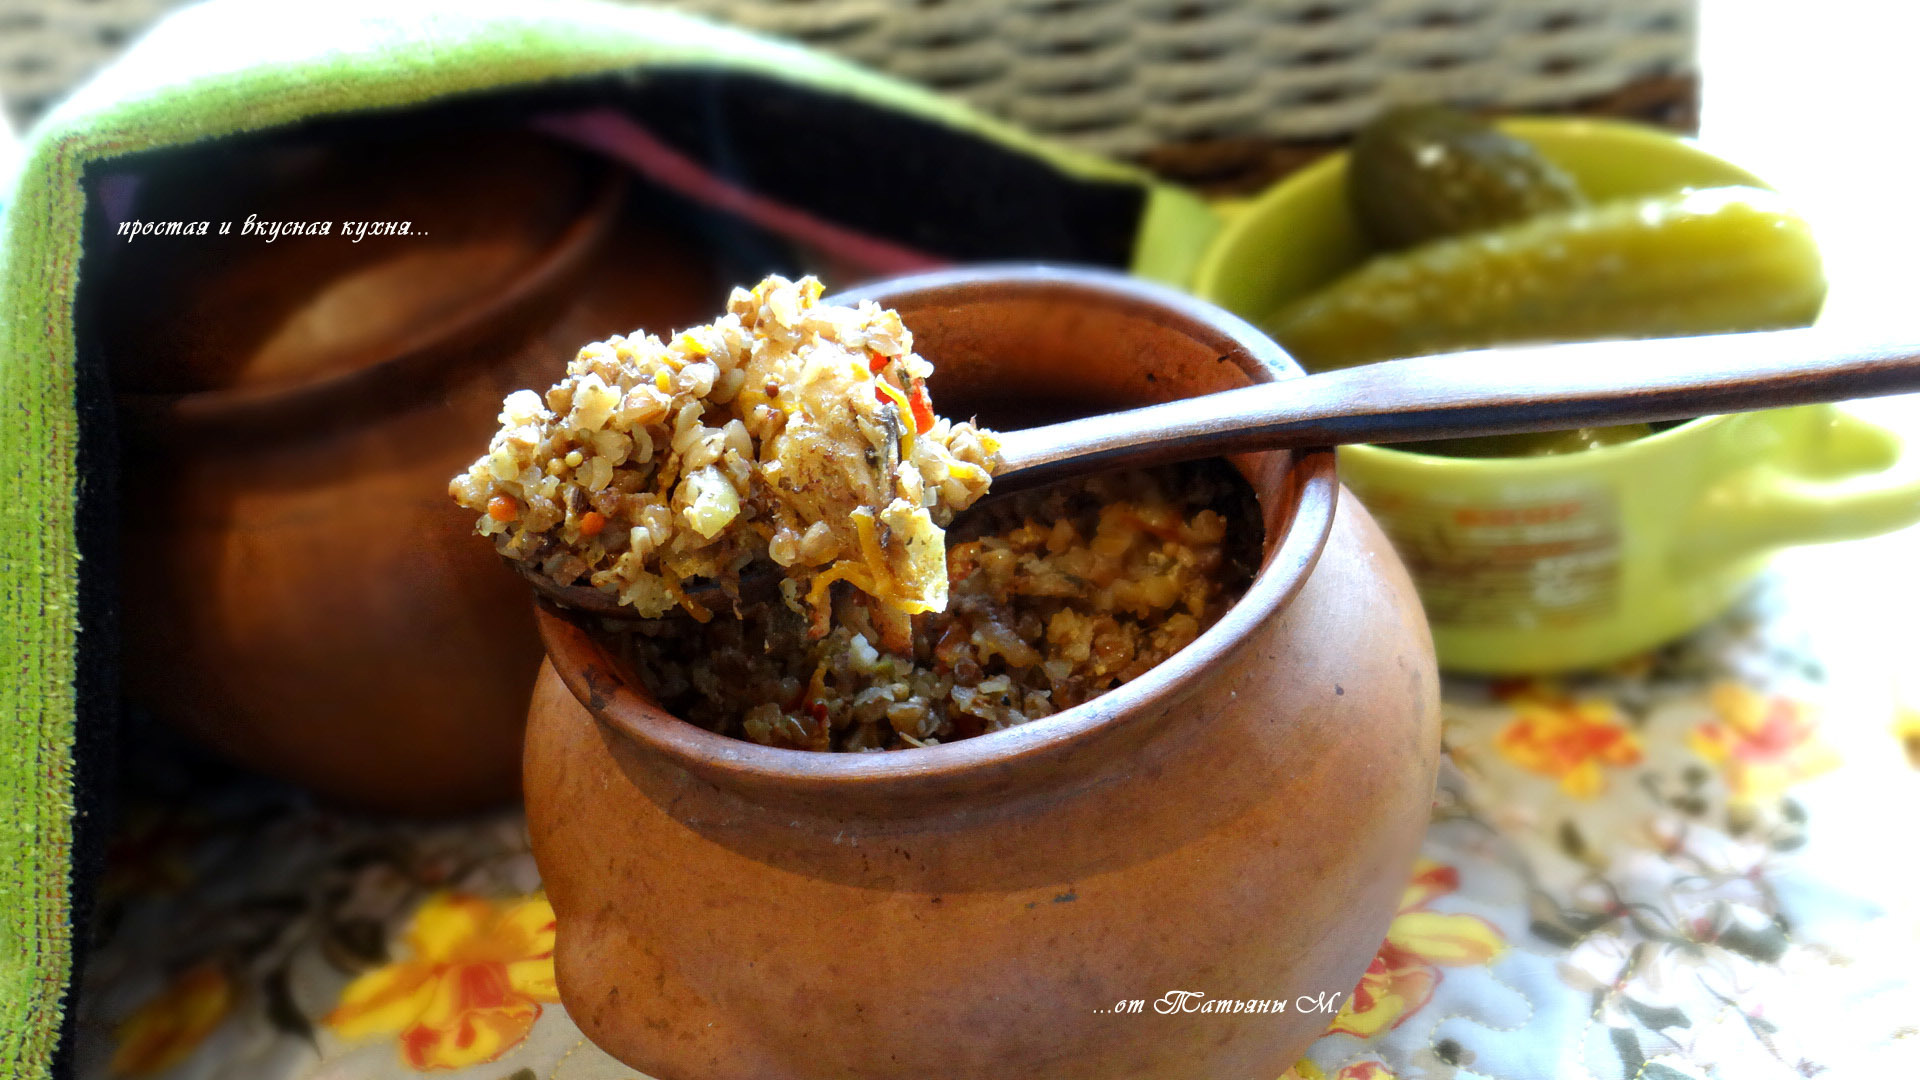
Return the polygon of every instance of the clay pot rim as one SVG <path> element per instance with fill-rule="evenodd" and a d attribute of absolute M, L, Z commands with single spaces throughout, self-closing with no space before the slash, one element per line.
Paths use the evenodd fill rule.
<path fill-rule="evenodd" d="M 125 393 L 115 398 L 127 419 L 140 431 L 288 436 L 362 408 L 395 384 L 416 384 L 462 358 L 461 346 L 485 339 L 495 328 L 542 303 L 567 285 L 608 234 L 621 213 L 629 183 L 622 170 L 587 158 L 580 166 L 588 192 L 572 218 L 485 297 L 370 349 L 373 359 L 336 374 L 299 382 L 175 392 Z"/>
<path fill-rule="evenodd" d="M 917 796 L 993 783 L 1011 768 L 1062 760 L 1122 727 L 1161 715 L 1293 598 L 1312 570 L 1330 534 L 1339 491 L 1332 448 L 1293 453 L 1273 491 L 1260 491 L 1263 517 L 1274 516 L 1267 499 L 1290 499 L 1280 516 L 1288 525 L 1276 543 L 1270 536 L 1262 565 L 1246 594 L 1196 640 L 1146 673 L 1092 701 L 1024 725 L 932 747 L 861 754 L 838 754 L 764 746 L 712 732 L 673 716 L 639 693 L 619 675 L 620 665 L 589 629 L 594 619 L 536 600 L 537 622 L 551 663 L 567 688 L 602 724 L 652 754 L 734 792 L 848 808 L 912 807 Z M 982 265 L 888 279 L 828 298 L 836 302 L 871 298 L 892 304 L 904 295 L 946 291 L 962 302 L 968 294 L 1077 294 L 1232 346 L 1229 353 L 1256 382 L 1305 373 L 1265 334 L 1231 313 L 1169 288 L 1105 270 L 1035 266 Z"/>

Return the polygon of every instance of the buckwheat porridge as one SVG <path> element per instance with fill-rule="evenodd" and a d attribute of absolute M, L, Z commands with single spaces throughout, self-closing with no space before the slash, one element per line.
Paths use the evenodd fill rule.
<path fill-rule="evenodd" d="M 611 630 L 643 684 L 674 714 L 712 730 L 773 746 L 845 752 L 931 745 L 1024 723 L 1086 701 L 1140 674 L 1192 641 L 1246 589 L 1259 552 L 1259 520 L 1249 488 L 1220 462 L 1106 475 L 995 500 L 954 521 L 986 493 L 999 460 L 993 432 L 936 416 L 924 382 L 934 371 L 896 315 L 867 301 L 854 308 L 819 303 L 819 282 L 770 277 L 751 290 L 735 289 L 723 318 L 664 341 L 640 334 L 587 345 L 545 396 L 522 390 L 508 397 L 488 451 L 449 488 L 503 555 L 563 585 L 589 585 L 633 608 L 637 619 Z M 744 575 L 777 566 L 780 595 L 763 599 L 740 587 Z M 688 592 L 700 580 L 719 583 L 731 610 L 715 610 Z"/>

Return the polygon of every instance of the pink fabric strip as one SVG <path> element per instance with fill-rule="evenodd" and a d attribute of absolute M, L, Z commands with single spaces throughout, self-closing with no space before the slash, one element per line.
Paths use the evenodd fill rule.
<path fill-rule="evenodd" d="M 553 114 L 535 119 L 535 128 L 596 150 L 625 163 L 659 185 L 701 203 L 732 214 L 786 238 L 812 246 L 833 257 L 878 274 L 897 274 L 950 266 L 950 261 L 839 226 L 752 192 L 718 176 L 664 142 L 616 109 L 601 108 L 575 113 Z"/>

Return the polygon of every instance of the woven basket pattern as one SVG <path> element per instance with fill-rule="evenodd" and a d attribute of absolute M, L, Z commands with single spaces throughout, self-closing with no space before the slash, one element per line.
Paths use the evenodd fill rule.
<path fill-rule="evenodd" d="M 0 0 L 0 97 L 16 127 L 24 127 L 54 101 L 68 93 L 116 55 L 134 37 L 170 9 L 182 5 L 186 0 Z"/>
<path fill-rule="evenodd" d="M 1691 122 L 1696 23 L 1695 0 L 653 0 L 661 4 L 799 41 L 959 97 L 982 110 L 1077 149 L 1145 162 L 1176 178 L 1203 182 L 1281 171 L 1298 156 L 1249 153 L 1247 147 L 1315 147 L 1347 134 L 1387 103 L 1441 100 L 1500 111 L 1560 109 L 1635 113 L 1685 127 Z M 0 90 L 21 125 L 119 51 L 123 44 L 180 0 L 0 0 Z M 1594 104 L 1635 87 L 1628 105 Z"/>
<path fill-rule="evenodd" d="M 1567 106 L 1608 95 L 1642 80 L 1690 75 L 1694 66 L 1695 12 L 1693 0 L 917 0 L 665 0 L 671 5 L 808 43 L 963 98 L 983 110 L 1080 149 L 1134 159 L 1157 147 L 1198 140 L 1260 138 L 1282 142 L 1315 141 L 1347 134 L 1389 102 L 1443 101 L 1507 111 Z"/>

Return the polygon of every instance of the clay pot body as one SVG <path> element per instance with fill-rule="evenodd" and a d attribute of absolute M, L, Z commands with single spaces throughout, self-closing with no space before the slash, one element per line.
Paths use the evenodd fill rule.
<path fill-rule="evenodd" d="M 233 456 L 185 453 L 154 455 L 128 476 L 144 489 L 128 497 L 124 605 L 128 691 L 150 710 L 242 765 L 358 807 L 417 813 L 452 812 L 510 799 L 516 790 L 521 726 L 512 713 L 527 697 L 539 646 L 521 613 L 524 587 L 445 499 L 446 480 L 468 463 L 460 455 L 488 437 L 483 415 L 491 390 L 474 385 L 460 388 L 440 410 L 405 412 L 368 424 Z"/>
<path fill-rule="evenodd" d="M 590 624 L 546 608 L 539 617 L 549 656 L 530 709 L 525 782 L 531 839 L 558 921 L 558 985 L 571 1016 L 597 1045 L 659 1080 L 802 1078 L 1044 1078 L 1272 1080 L 1320 1033 L 1378 950 L 1428 819 L 1438 751 L 1438 692 L 1430 639 L 1406 574 L 1362 507 L 1337 497 L 1330 452 L 1253 455 L 1236 462 L 1258 491 L 1267 532 L 1266 563 L 1245 599 L 1192 646 L 1128 685 L 1044 721 L 950 745 L 882 754 L 826 755 L 758 747 L 711 734 L 664 714 L 625 676 Z M 899 309 L 936 371 L 935 401 L 977 403 L 1030 398 L 1140 404 L 1287 374 L 1285 357 L 1253 329 L 1200 305 L 1103 274 L 974 272 L 863 289 Z M 1203 1012 L 1208 1000 L 1285 1002 L 1284 1012 Z M 1166 1012 L 1170 992 L 1201 994 Z"/>
<path fill-rule="evenodd" d="M 116 327 L 108 336 L 124 418 L 123 630 L 128 691 L 138 702 L 238 762 L 360 808 L 442 814 L 508 800 L 517 793 L 524 713 L 541 654 L 523 587 L 447 495 L 448 480 L 484 451 L 506 393 L 551 384 L 581 343 L 640 326 L 665 332 L 703 317 L 712 287 L 675 239 L 622 220 L 621 183 L 603 166 L 521 135 L 452 138 L 425 145 L 329 148 L 320 167 L 293 154 L 295 184 L 274 167 L 233 201 L 268 219 L 411 219 L 427 238 L 229 238 L 147 256 L 175 258 L 157 269 L 137 263 L 117 275 Z M 510 162 L 472 172 L 474 160 Z"/>

